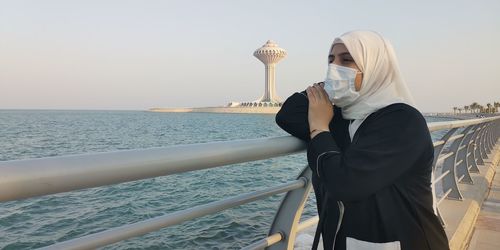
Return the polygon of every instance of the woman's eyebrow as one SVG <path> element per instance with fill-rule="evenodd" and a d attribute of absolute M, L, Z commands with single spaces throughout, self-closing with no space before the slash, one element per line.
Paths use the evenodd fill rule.
<path fill-rule="evenodd" d="M 350 53 L 348 52 L 344 52 L 342 53 L 341 53 L 337 56 L 347 56 L 352 57 Z"/>
<path fill-rule="evenodd" d="M 337 55 L 338 56 L 343 56 L 341 57 L 347 56 L 352 57 L 350 53 L 348 52 L 344 52 Z M 333 53 L 328 56 L 329 58 L 334 57 Z"/>

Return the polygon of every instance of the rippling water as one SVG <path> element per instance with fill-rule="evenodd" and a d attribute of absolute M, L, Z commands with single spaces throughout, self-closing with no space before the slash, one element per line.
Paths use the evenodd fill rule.
<path fill-rule="evenodd" d="M 269 187 L 295 179 L 307 161 L 304 153 L 241 164 L 235 164 L 217 168 L 108 186 L 15 201 L 0 203 L 0 249 L 31 249 L 116 227 L 232 196 Z M 134 111 L 7 111 L 0 111 L 0 161 L 55 156 L 61 155 L 133 149 L 185 144 L 288 135 L 275 124 L 274 115 L 250 114 L 177 113 L 157 113 Z M 103 249 L 238 249 L 266 236 L 276 210 L 282 198 L 282 194 L 197 219 L 108 246 Z M 310 195 L 303 217 L 315 216 L 314 195 Z M 435 117 L 427 120 L 436 121 Z"/>

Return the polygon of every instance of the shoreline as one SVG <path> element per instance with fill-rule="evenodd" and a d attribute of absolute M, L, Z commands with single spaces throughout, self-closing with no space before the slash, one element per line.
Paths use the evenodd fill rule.
<path fill-rule="evenodd" d="M 279 111 L 281 107 L 202 107 L 200 108 L 152 108 L 147 111 L 152 112 L 162 112 L 179 113 L 183 112 L 184 113 L 194 112 L 209 113 L 246 113 L 255 114 L 253 113 L 262 114 L 275 114 Z"/>

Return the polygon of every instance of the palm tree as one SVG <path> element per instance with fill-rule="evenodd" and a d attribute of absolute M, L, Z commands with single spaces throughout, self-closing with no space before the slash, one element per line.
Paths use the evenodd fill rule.
<path fill-rule="evenodd" d="M 467 113 L 468 109 L 469 111 L 469 106 L 465 106 L 463 107 L 466 113 Z"/>
<path fill-rule="evenodd" d="M 454 113 L 455 116 L 456 114 L 456 112 L 458 108 L 457 107 L 453 107 Z"/>
<path fill-rule="evenodd" d="M 491 113 L 491 107 L 492 107 L 491 103 L 488 103 L 486 104 L 487 108 L 487 113 Z"/>
<path fill-rule="evenodd" d="M 479 108 L 479 104 L 477 102 L 473 102 L 470 106 L 470 107 L 475 114 L 475 111 Z"/>
<path fill-rule="evenodd" d="M 460 112 L 464 109 L 461 108 L 458 108 L 459 113 L 462 113 Z"/>
<path fill-rule="evenodd" d="M 500 107 L 500 102 L 494 102 L 495 112 L 498 112 L 498 108 Z"/>

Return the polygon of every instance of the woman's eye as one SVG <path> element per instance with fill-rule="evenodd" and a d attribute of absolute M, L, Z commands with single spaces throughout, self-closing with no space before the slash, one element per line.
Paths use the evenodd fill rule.
<path fill-rule="evenodd" d="M 345 59 L 341 62 L 345 65 L 350 65 L 354 64 L 354 60 L 350 59 Z"/>

